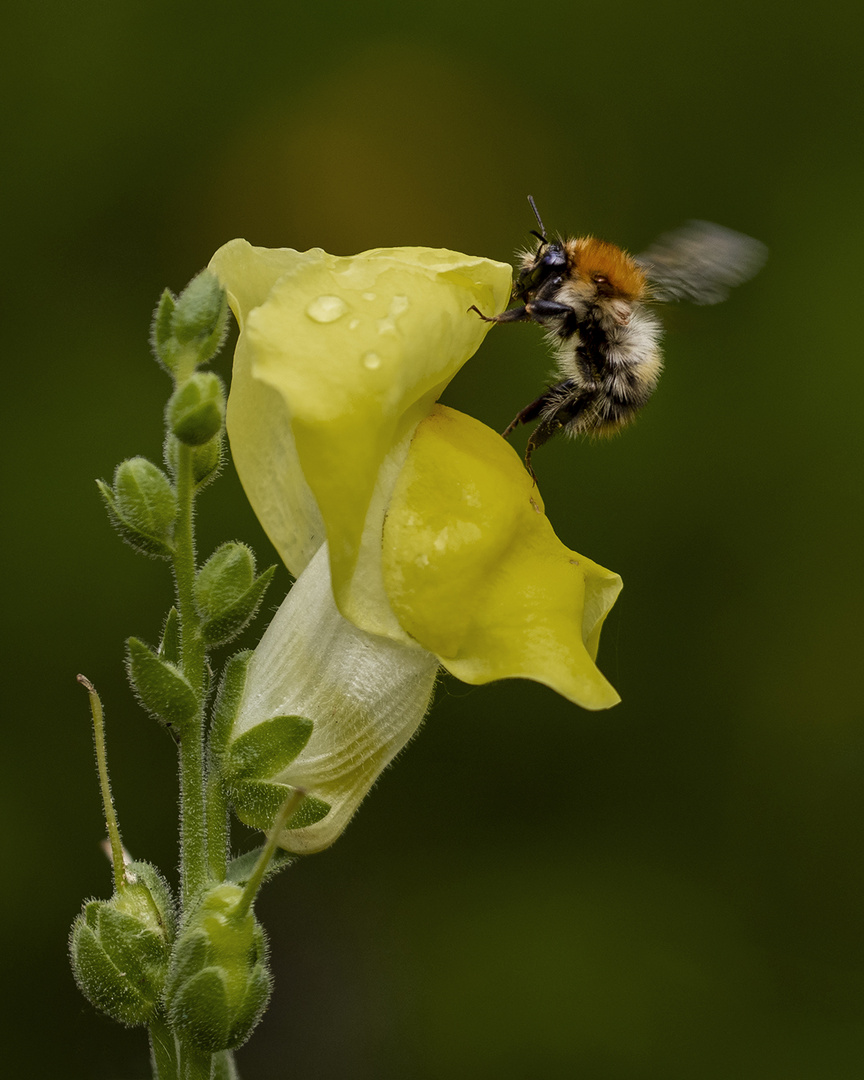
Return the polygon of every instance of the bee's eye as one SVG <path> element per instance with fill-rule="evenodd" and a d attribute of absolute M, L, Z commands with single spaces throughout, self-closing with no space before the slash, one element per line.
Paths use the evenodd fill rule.
<path fill-rule="evenodd" d="M 595 274 L 591 277 L 593 282 L 598 285 L 603 285 L 608 284 L 608 279 L 605 275 L 599 274 Z"/>

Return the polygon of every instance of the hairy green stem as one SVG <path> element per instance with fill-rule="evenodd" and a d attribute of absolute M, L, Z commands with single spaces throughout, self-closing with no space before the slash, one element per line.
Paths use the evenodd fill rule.
<path fill-rule="evenodd" d="M 79 674 L 76 679 L 88 692 L 93 723 L 95 750 L 106 825 L 111 849 L 115 887 L 118 891 L 126 884 L 125 863 L 121 837 L 111 791 L 107 762 L 107 755 L 102 704 L 93 684 L 84 676 Z"/>
<path fill-rule="evenodd" d="M 178 1058 L 179 1048 L 172 1029 L 168 1026 L 163 1017 L 159 1016 L 151 1022 L 149 1030 L 151 1053 L 151 1060 L 154 1080 L 179 1080 L 179 1072 L 180 1066 Z"/>
<path fill-rule="evenodd" d="M 183 674 L 199 696 L 202 705 L 198 716 L 180 735 L 181 845 L 181 869 L 183 904 L 185 909 L 208 881 L 206 815 L 204 785 L 204 750 L 203 705 L 205 694 L 205 670 L 206 652 L 199 633 L 200 622 L 194 599 L 196 564 L 194 533 L 194 485 L 191 448 L 180 443 L 178 447 L 176 480 L 178 511 L 174 535 L 174 567 L 181 635 L 181 659 Z"/>
<path fill-rule="evenodd" d="M 229 836 L 228 806 L 219 773 L 211 767 L 208 771 L 206 786 L 206 806 L 208 866 L 211 878 L 217 881 L 224 881 L 227 870 L 228 842 Z"/>

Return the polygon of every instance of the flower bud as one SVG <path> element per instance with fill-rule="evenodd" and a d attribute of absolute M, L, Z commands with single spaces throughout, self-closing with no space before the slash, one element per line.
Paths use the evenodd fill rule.
<path fill-rule="evenodd" d="M 218 475 L 223 463 L 223 438 L 221 432 L 209 441 L 201 445 L 191 447 L 193 483 L 198 491 Z M 170 431 L 165 441 L 164 456 L 165 464 L 173 475 L 177 476 L 179 440 Z"/>
<path fill-rule="evenodd" d="M 198 365 L 211 359 L 221 345 L 227 326 L 227 299 L 216 277 L 207 269 L 192 280 L 180 297 L 176 298 L 165 289 L 154 314 L 151 336 L 152 347 L 158 360 L 179 383 L 185 381 Z"/>
<path fill-rule="evenodd" d="M 221 379 L 211 372 L 195 372 L 190 378 L 176 389 L 168 403 L 166 417 L 168 426 L 173 435 L 182 442 L 191 446 L 201 446 L 211 441 L 221 432 L 225 414 L 225 394 Z"/>
<path fill-rule="evenodd" d="M 183 344 L 195 342 L 202 344 L 211 342 L 215 334 L 219 343 L 227 322 L 227 297 L 214 273 L 205 269 L 191 280 L 176 302 L 172 320 L 172 331 L 177 340 Z M 201 360 L 209 359 L 215 349 L 205 356 L 203 346 Z"/>
<path fill-rule="evenodd" d="M 113 489 L 101 481 L 96 481 L 113 524 L 124 540 L 141 552 L 153 557 L 171 558 L 172 550 L 172 535 L 177 512 L 177 503 L 175 491 L 167 477 L 158 467 L 143 457 L 137 457 L 122 462 L 115 471 Z"/>
<path fill-rule="evenodd" d="M 178 938 L 172 955 L 165 996 L 168 1022 L 199 1049 L 213 1053 L 235 1048 L 245 1042 L 266 1007 L 271 987 L 264 931 L 255 918 L 240 886 L 221 882 L 211 888 L 192 912 Z"/>
<path fill-rule="evenodd" d="M 232 542 L 223 545 L 211 556 L 198 573 L 195 584 L 195 602 L 202 619 L 201 636 L 210 645 L 222 644 L 238 635 L 255 615 L 275 570 L 273 566 L 259 577 L 255 578 L 255 561 L 251 550 L 243 544 Z"/>
<path fill-rule="evenodd" d="M 145 863 L 132 863 L 126 869 L 126 884 L 108 901 L 90 900 L 73 924 L 70 940 L 70 953 L 74 975 L 81 991 L 94 1006 L 121 1023 L 132 1026 L 150 1023 L 160 1003 L 169 960 L 169 949 L 174 927 L 174 914 L 168 887 L 155 868 Z"/>

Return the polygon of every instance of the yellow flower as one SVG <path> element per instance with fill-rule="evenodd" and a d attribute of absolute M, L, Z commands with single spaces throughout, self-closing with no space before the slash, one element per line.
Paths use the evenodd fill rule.
<path fill-rule="evenodd" d="M 511 294 L 509 266 L 444 250 L 417 248 L 376 249 L 354 257 L 257 248 L 237 239 L 218 250 L 210 265 L 226 289 L 240 329 L 226 421 L 235 465 L 254 510 L 297 583 L 254 654 L 233 733 L 236 738 L 275 715 L 304 715 L 314 722 L 312 737 L 294 761 L 271 781 L 304 788 L 331 808 L 320 820 L 286 830 L 281 841 L 288 850 L 314 851 L 334 841 L 379 773 L 418 728 L 428 707 L 438 663 L 469 684 L 516 676 L 539 680 L 586 709 L 608 708 L 619 697 L 595 666 L 600 627 L 620 588 L 619 577 L 561 545 L 545 515 L 539 493 L 513 449 L 488 427 L 435 402 L 449 381 L 478 348 L 489 326 L 467 310 L 501 311 Z"/>

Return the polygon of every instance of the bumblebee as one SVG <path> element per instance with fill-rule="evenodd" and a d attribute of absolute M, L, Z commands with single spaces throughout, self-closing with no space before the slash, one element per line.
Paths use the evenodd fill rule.
<path fill-rule="evenodd" d="M 485 322 L 535 322 L 543 326 L 554 353 L 558 380 L 518 414 L 502 434 L 506 439 L 517 426 L 539 420 L 527 444 L 525 463 L 532 476 L 531 458 L 534 451 L 559 431 L 572 436 L 583 434 L 611 434 L 633 420 L 654 392 L 663 367 L 661 346 L 662 326 L 651 304 L 685 299 L 698 304 L 713 304 L 725 299 L 730 288 L 752 277 L 761 267 L 768 251 L 758 240 L 708 222 L 694 221 L 660 238 L 646 252 L 634 257 L 614 244 L 591 237 L 548 239 L 533 198 L 528 197 L 541 231 L 532 230 L 538 245 L 519 254 L 519 270 L 513 287 L 511 307 L 496 316 L 485 316 L 476 306 L 472 308 Z"/>

